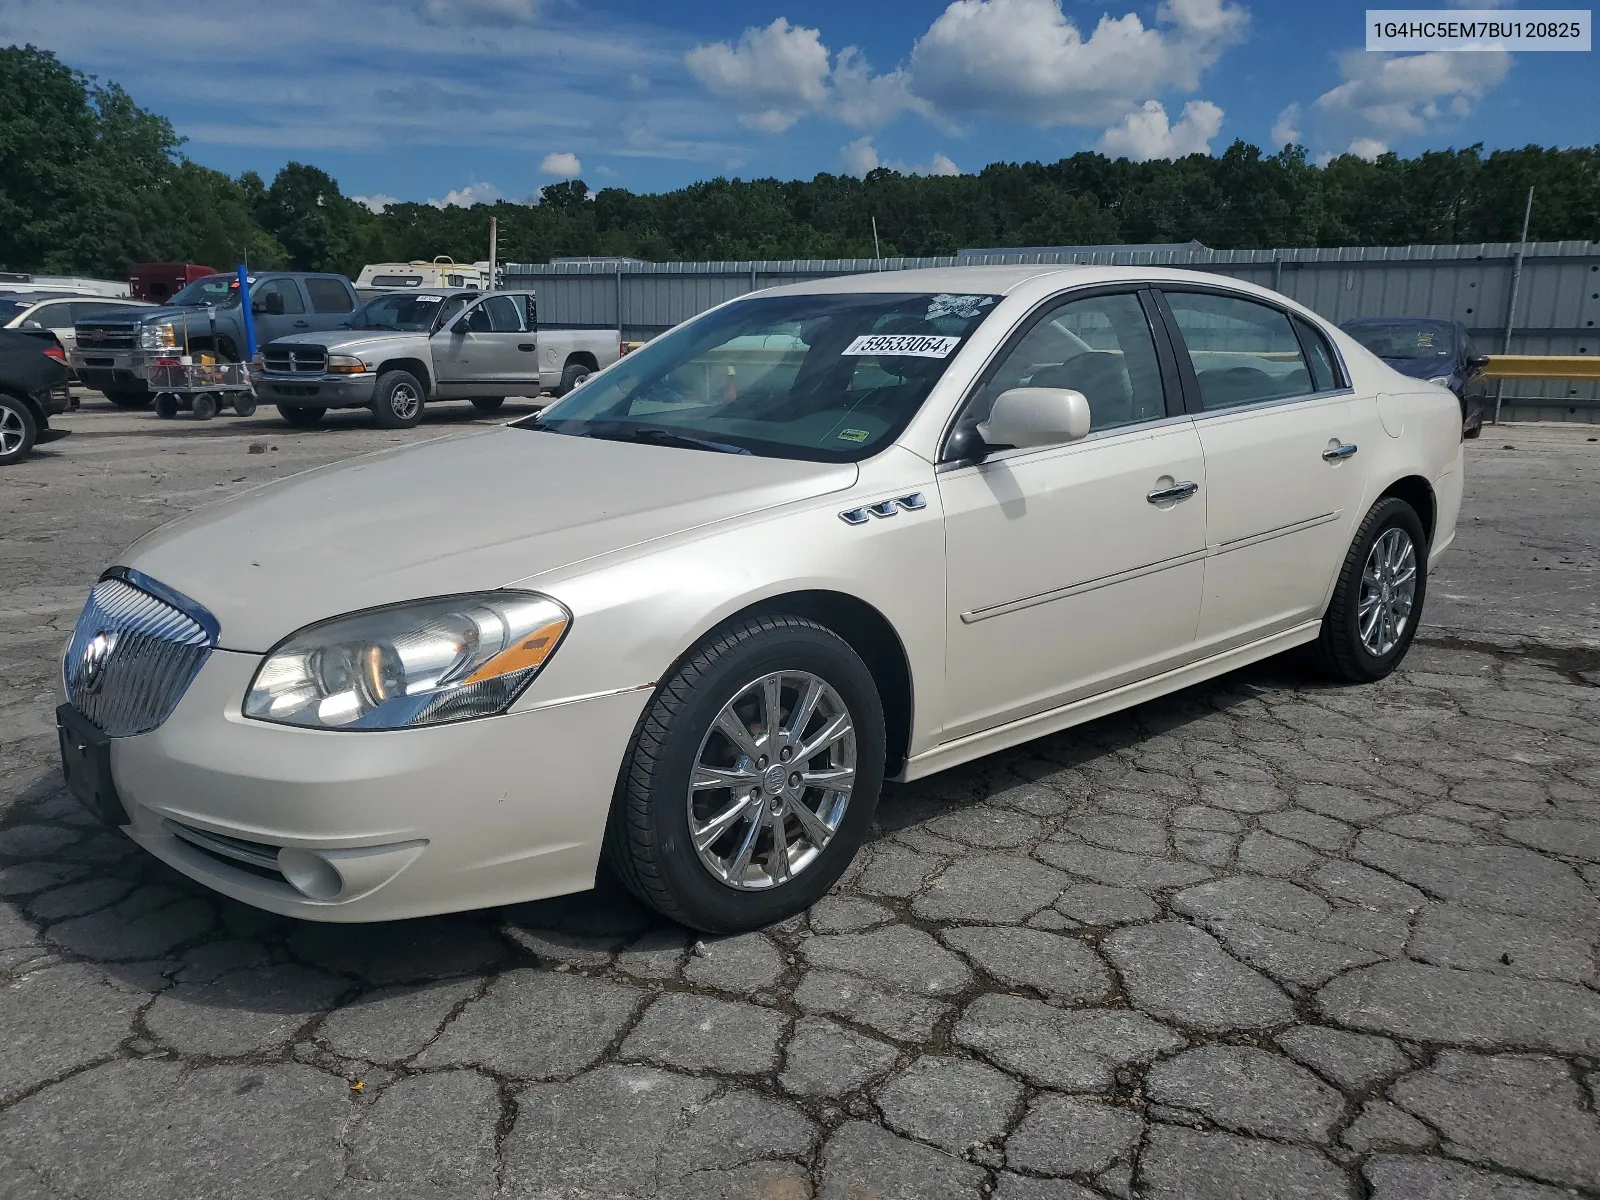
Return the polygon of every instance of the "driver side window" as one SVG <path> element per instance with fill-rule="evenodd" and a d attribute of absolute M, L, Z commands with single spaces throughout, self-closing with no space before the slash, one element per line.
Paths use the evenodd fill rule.
<path fill-rule="evenodd" d="M 277 295 L 282 298 L 283 314 L 299 314 L 304 312 L 304 305 L 297 285 L 292 280 L 276 279 L 265 283 L 253 294 L 263 311 L 266 307 L 267 296 Z"/>
<path fill-rule="evenodd" d="M 1005 355 L 976 394 L 962 420 L 964 426 L 986 420 L 996 398 L 1007 389 L 1022 387 L 1064 388 L 1080 391 L 1090 403 L 1091 433 L 1163 418 L 1167 415 L 1160 369 L 1151 329 L 1137 294 L 1116 293 L 1065 301 L 1044 314 Z"/>

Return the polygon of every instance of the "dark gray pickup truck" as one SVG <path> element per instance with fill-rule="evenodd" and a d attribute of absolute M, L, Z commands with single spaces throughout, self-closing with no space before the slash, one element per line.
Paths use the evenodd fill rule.
<path fill-rule="evenodd" d="M 150 403 L 149 368 L 160 358 L 209 353 L 224 361 L 243 362 L 248 356 L 239 284 L 235 273 L 206 276 L 185 286 L 161 307 L 128 309 L 124 312 L 102 312 L 75 324 L 75 343 L 70 362 L 82 381 L 121 407 L 141 407 Z M 249 276 L 250 300 L 258 347 L 289 334 L 328 330 L 346 321 L 359 300 L 349 279 L 335 274 L 262 271 Z"/>

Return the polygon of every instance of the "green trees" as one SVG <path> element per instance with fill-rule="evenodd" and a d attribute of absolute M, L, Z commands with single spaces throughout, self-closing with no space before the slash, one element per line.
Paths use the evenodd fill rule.
<path fill-rule="evenodd" d="M 187 160 L 170 122 L 141 108 L 115 83 L 100 84 L 32 46 L 0 48 L 0 268 L 121 277 L 132 260 L 173 260 L 357 272 L 364 263 L 450 256 L 465 263 L 486 257 L 489 216 L 498 217 L 501 260 L 541 262 L 562 255 L 620 255 L 657 260 L 870 257 L 874 218 L 884 256 L 949 254 L 963 247 L 1199 241 L 1214 248 L 1364 245 L 1504 241 L 1518 237 L 1527 187 L 1537 188 L 1531 232 L 1535 239 L 1600 239 L 1600 146 L 1560 149 L 1534 146 L 1485 154 L 1481 146 L 1364 160 L 1346 155 L 1315 166 L 1296 145 L 1272 155 L 1238 141 L 1218 155 L 1134 163 L 1084 151 L 1053 163 L 994 163 L 969 176 L 905 176 L 881 167 L 863 179 L 822 173 L 810 180 L 710 180 L 647 196 L 612 187 L 593 193 L 581 179 L 547 186 L 537 203 L 500 202 L 466 209 L 397 202 L 378 214 L 342 194 L 336 180 L 316 166 L 290 162 L 268 184 L 250 171 L 235 179 Z"/>

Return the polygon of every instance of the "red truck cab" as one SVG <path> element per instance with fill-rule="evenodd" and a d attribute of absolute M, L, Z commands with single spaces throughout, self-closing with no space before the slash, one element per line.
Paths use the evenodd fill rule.
<path fill-rule="evenodd" d="M 214 267 L 185 263 L 156 262 L 131 264 L 129 270 L 130 291 L 133 298 L 161 304 L 189 283 L 201 278 L 219 273 Z"/>

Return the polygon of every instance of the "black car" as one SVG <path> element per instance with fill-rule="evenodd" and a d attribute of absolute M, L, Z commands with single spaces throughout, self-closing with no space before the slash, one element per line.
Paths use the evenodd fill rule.
<path fill-rule="evenodd" d="M 60 346 L 42 344 L 36 336 L 0 329 L 0 467 L 26 458 L 35 445 L 66 437 L 69 431 L 49 427 L 49 417 L 65 411 L 69 404 L 68 371 Z"/>
<path fill-rule="evenodd" d="M 1372 317 L 1353 319 L 1342 324 L 1340 328 L 1399 372 L 1447 387 L 1456 394 L 1462 408 L 1464 437 L 1475 438 L 1481 434 L 1487 386 L 1482 374 L 1488 357 L 1478 353 L 1465 326 L 1461 322 L 1443 319 L 1399 317 Z"/>

